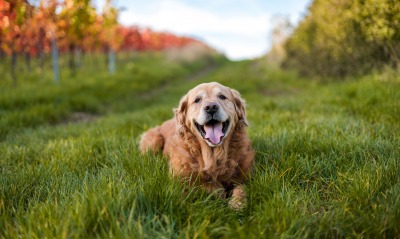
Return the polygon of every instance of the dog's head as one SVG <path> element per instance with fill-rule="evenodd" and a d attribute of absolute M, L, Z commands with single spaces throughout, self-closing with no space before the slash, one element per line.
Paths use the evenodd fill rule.
<path fill-rule="evenodd" d="M 180 126 L 185 126 L 201 140 L 204 140 L 210 147 L 214 147 L 222 145 L 225 138 L 229 136 L 235 128 L 236 124 L 240 123 L 247 125 L 245 102 L 237 91 L 224 86 L 215 82 L 201 84 L 192 89 L 184 96 L 182 98 L 177 109 L 175 109 L 175 119 Z"/>

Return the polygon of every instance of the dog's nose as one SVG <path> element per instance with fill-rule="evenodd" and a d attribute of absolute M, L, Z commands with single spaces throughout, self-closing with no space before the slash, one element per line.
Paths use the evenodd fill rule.
<path fill-rule="evenodd" d="M 213 114 L 218 111 L 219 107 L 217 104 L 218 103 L 210 102 L 208 103 L 206 103 L 206 105 L 204 107 L 205 112 L 211 114 Z"/>

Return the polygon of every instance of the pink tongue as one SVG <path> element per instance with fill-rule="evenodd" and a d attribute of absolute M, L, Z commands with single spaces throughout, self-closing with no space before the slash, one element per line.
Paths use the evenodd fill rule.
<path fill-rule="evenodd" d="M 219 144 L 221 141 L 221 137 L 225 136 L 224 135 L 222 131 L 222 124 L 221 122 L 210 125 L 204 125 L 204 128 L 206 133 L 205 138 L 212 142 L 214 144 Z"/>

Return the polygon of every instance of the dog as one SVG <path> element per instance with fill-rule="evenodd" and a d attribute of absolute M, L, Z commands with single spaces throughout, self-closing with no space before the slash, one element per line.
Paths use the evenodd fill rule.
<path fill-rule="evenodd" d="M 169 166 L 171 174 L 191 184 L 199 183 L 208 192 L 217 191 L 220 197 L 231 197 L 228 204 L 234 209 L 241 209 L 246 204 L 246 196 L 243 183 L 249 176 L 253 167 L 254 155 L 250 140 L 246 132 L 246 127 L 248 123 L 246 116 L 246 105 L 239 92 L 215 82 L 199 84 L 180 99 L 178 108 L 174 109 L 174 118 L 165 122 L 160 126 L 150 129 L 142 135 L 139 146 L 142 153 L 149 151 L 157 152 L 162 151 L 165 156 L 169 158 Z"/>

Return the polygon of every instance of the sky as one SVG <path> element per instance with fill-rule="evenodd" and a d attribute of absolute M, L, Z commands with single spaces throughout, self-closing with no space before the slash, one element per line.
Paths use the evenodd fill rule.
<path fill-rule="evenodd" d="M 232 60 L 238 60 L 255 58 L 267 53 L 271 46 L 269 34 L 276 21 L 277 17 L 288 17 L 292 24 L 296 25 L 302 18 L 306 12 L 311 0 L 215 0 L 211 1 L 199 0 L 114 0 L 117 6 L 124 9 L 120 14 L 120 23 L 127 26 L 136 25 L 143 27 L 148 27 L 156 31 L 165 31 L 180 35 L 193 37 L 202 41 L 219 51 L 223 53 Z M 105 0 L 97 0 L 97 7 L 101 7 Z"/>

